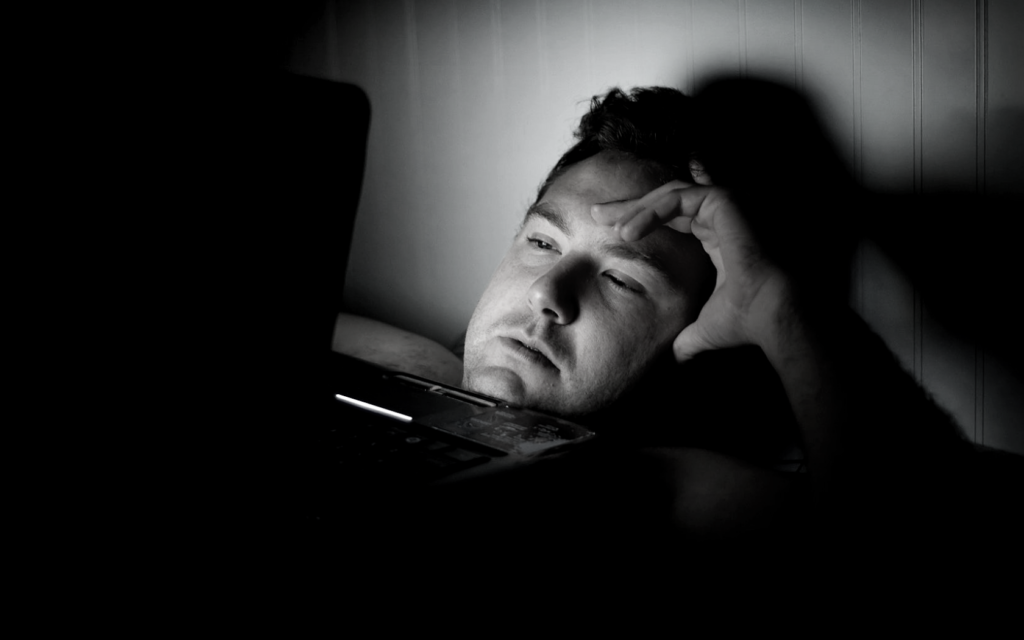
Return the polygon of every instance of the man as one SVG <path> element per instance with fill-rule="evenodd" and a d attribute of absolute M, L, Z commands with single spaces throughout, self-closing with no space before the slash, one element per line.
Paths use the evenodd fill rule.
<path fill-rule="evenodd" d="M 804 174 L 798 190 L 783 179 L 800 166 L 828 165 L 830 158 L 783 156 L 780 172 L 742 168 L 729 172 L 713 131 L 691 99 L 671 89 L 649 88 L 626 93 L 616 90 L 595 100 L 576 133 L 579 139 L 550 172 L 470 320 L 466 339 L 463 382 L 466 387 L 533 407 L 586 420 L 617 412 L 623 401 L 656 406 L 662 427 L 685 434 L 695 414 L 728 433 L 732 405 L 750 404 L 760 385 L 737 384 L 754 358 L 712 381 L 719 397 L 696 393 L 676 375 L 721 354 L 745 350 L 767 361 L 787 409 L 757 423 L 794 421 L 805 456 L 815 502 L 847 525 L 864 526 L 864 513 L 893 515 L 930 514 L 962 485 L 960 474 L 971 451 L 953 423 L 903 371 L 882 343 L 844 305 L 843 295 L 821 289 L 821 272 L 838 272 L 820 248 L 842 256 L 845 250 L 824 232 L 828 217 L 845 215 L 837 179 Z M 789 502 L 801 483 L 785 479 L 724 449 L 687 446 L 656 450 L 659 461 L 668 463 L 677 522 L 687 529 L 719 533 L 764 524 L 760 518 Z M 830 198 L 838 203 L 813 219 L 803 214 Z M 892 497 L 915 491 L 915 503 L 907 506 Z M 733 189 L 721 188 L 716 168 Z M 783 151 L 760 149 L 763 158 Z M 669 355 L 678 365 L 665 366 Z"/>
<path fill-rule="evenodd" d="M 558 464 L 533 466 L 519 476 L 463 485 L 394 524 L 373 530 L 376 544 L 404 549 L 406 531 L 415 530 L 422 567 L 411 575 L 435 576 L 449 571 L 448 555 L 435 553 L 435 543 L 460 557 L 504 561 L 553 595 L 608 593 L 647 604 L 648 591 L 695 584 L 703 594 L 793 595 L 787 587 L 801 586 L 833 603 L 841 590 L 869 578 L 873 596 L 899 596 L 902 604 L 928 593 L 930 605 L 963 580 L 977 579 L 968 547 L 1016 542 L 1010 522 L 1019 468 L 1000 456 L 981 458 L 879 340 L 845 305 L 845 292 L 834 277 L 847 268 L 842 234 L 829 234 L 830 224 L 854 213 L 831 159 L 792 139 L 789 149 L 757 136 L 781 121 L 779 111 L 763 114 L 765 102 L 742 99 L 719 85 L 691 99 L 671 89 L 615 90 L 594 100 L 577 133 L 579 140 L 552 169 L 468 323 L 462 376 L 465 387 L 613 430 L 615 450 L 562 458 Z M 770 463 L 791 434 L 804 452 L 807 474 L 779 474 Z M 505 578 L 505 569 L 483 589 L 488 599 Z M 452 371 L 452 360 L 439 349 L 430 350 Z M 783 105 L 796 122 L 807 115 Z M 762 119 L 748 117 L 753 104 Z"/>
<path fill-rule="evenodd" d="M 723 267 L 719 239 L 712 233 L 696 233 L 690 222 L 705 202 L 704 218 L 724 211 L 727 224 L 743 223 L 725 191 L 713 188 L 697 157 L 692 123 L 697 115 L 693 100 L 672 89 L 649 88 L 626 94 L 616 90 L 595 101 L 576 132 L 580 141 L 561 158 L 542 185 L 509 250 L 481 298 L 469 324 L 465 347 L 463 383 L 467 388 L 557 414 L 609 425 L 626 437 L 643 427 L 635 424 L 681 420 L 680 437 L 649 440 L 644 444 L 683 443 L 689 447 L 657 450 L 674 491 L 675 519 L 690 531 L 750 525 L 767 511 L 762 508 L 736 510 L 737 505 L 784 503 L 799 484 L 722 453 L 736 454 L 751 440 L 763 444 L 770 429 L 762 402 L 757 424 L 762 432 L 745 439 L 735 433 L 744 420 L 723 406 L 709 412 L 705 403 L 716 401 L 692 385 L 672 390 L 671 382 L 683 384 L 674 361 L 690 360 L 699 351 L 751 343 L 733 327 L 743 310 Z M 731 433 L 734 446 L 693 447 L 708 443 L 696 433 L 713 418 L 719 435 Z M 729 295 L 733 308 L 721 309 L 723 295 Z M 722 521 L 723 509 L 738 516 Z"/>
<path fill-rule="evenodd" d="M 675 361 L 688 360 L 698 352 L 750 343 L 741 339 L 709 340 L 707 330 L 718 331 L 726 317 L 711 318 L 708 314 L 682 338 L 683 329 L 695 321 L 713 288 L 718 294 L 726 279 L 717 234 L 710 228 L 704 235 L 691 233 L 690 220 L 703 211 L 700 221 L 707 222 L 724 208 L 724 223 L 732 225 L 728 239 L 747 244 L 757 243 L 731 194 L 713 186 L 699 158 L 695 101 L 672 89 L 648 88 L 626 94 L 616 90 L 595 101 L 576 134 L 581 140 L 561 158 L 542 186 L 509 251 L 485 291 L 469 324 L 465 349 L 463 383 L 467 387 L 552 412 L 579 417 L 595 415 L 636 385 L 664 355 L 671 354 L 676 337 Z M 695 208 L 680 209 L 683 200 Z M 782 215 L 793 217 L 792 207 Z"/>
<path fill-rule="evenodd" d="M 550 172 L 470 320 L 466 339 L 463 376 L 464 386 L 528 406 L 615 428 L 623 437 L 645 432 L 637 441 L 643 462 L 630 466 L 597 464 L 575 486 L 584 488 L 594 479 L 647 498 L 667 487 L 665 500 L 679 529 L 697 535 L 745 535 L 792 520 L 794 503 L 831 531 L 854 537 L 884 519 L 894 534 L 912 539 L 944 513 L 969 513 L 977 463 L 951 419 L 932 402 L 883 345 L 845 305 L 844 290 L 828 277 L 843 272 L 848 246 L 830 225 L 853 217 L 852 201 L 823 146 L 807 137 L 791 138 L 781 119 L 803 122 L 808 116 L 787 103 L 772 113 L 763 101 L 746 100 L 720 84 L 691 99 L 672 89 L 614 90 L 595 100 L 576 133 L 579 139 Z M 768 463 L 791 426 L 804 452 L 811 494 L 805 495 L 805 480 L 775 474 Z M 636 479 L 648 470 L 657 470 L 659 489 Z M 763 136 L 776 128 L 788 145 Z"/>

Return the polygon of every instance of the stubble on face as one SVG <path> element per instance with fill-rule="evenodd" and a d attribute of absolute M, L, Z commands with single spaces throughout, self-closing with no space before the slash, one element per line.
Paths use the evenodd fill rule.
<path fill-rule="evenodd" d="M 691 290 L 680 282 L 691 279 L 685 271 L 693 267 L 692 251 L 703 253 L 694 239 L 664 228 L 630 247 L 664 259 L 671 268 L 669 287 L 661 285 L 648 274 L 610 259 L 608 247 L 622 243 L 612 228 L 598 227 L 589 214 L 592 203 L 638 198 L 660 185 L 649 179 L 639 164 L 607 152 L 578 163 L 553 182 L 539 203 L 557 213 L 560 218 L 528 215 L 523 227 L 480 300 L 468 327 L 463 386 L 518 404 L 563 415 L 584 415 L 608 404 L 639 379 L 692 315 L 687 303 Z M 553 320 L 554 315 L 539 307 L 537 285 L 571 310 L 569 322 Z M 640 294 L 619 289 L 608 276 L 625 270 L 647 285 Z M 529 243 L 539 239 L 554 246 L 554 253 L 538 252 Z"/>

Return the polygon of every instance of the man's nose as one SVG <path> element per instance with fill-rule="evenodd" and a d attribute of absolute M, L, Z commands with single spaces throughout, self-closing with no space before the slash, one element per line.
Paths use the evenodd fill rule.
<path fill-rule="evenodd" d="M 530 307 L 536 314 L 543 315 L 556 324 L 569 324 L 575 320 L 579 311 L 578 289 L 580 276 L 578 267 L 563 259 L 536 280 L 528 290 L 528 299 Z"/>

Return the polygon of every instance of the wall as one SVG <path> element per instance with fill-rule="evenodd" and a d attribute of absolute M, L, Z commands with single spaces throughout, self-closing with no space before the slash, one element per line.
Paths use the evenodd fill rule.
<path fill-rule="evenodd" d="M 718 72 L 766 77 L 805 91 L 819 110 L 832 138 L 857 179 L 875 192 L 926 195 L 951 191 L 989 196 L 1022 195 L 1021 116 L 1024 111 L 1024 89 L 1015 74 L 1023 65 L 1024 3 L 1011 0 L 369 0 L 306 3 L 286 39 L 276 63 L 299 73 L 357 83 L 367 91 L 373 110 L 365 179 L 344 297 L 352 309 L 449 344 L 460 334 L 543 176 L 571 140 L 570 133 L 591 96 L 614 86 L 664 84 L 690 91 Z M 1001 357 L 999 345 L 984 341 L 987 317 L 980 306 L 970 332 L 950 332 L 931 312 L 921 285 L 880 248 L 867 242 L 858 252 L 851 303 L 890 345 L 901 360 L 955 417 L 974 441 L 1024 453 L 1024 377 L 1018 364 Z"/>

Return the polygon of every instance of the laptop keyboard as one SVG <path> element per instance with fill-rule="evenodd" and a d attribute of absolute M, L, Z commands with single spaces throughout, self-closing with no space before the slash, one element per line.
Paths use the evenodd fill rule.
<path fill-rule="evenodd" d="M 362 413 L 348 412 L 348 418 L 327 428 L 321 446 L 323 451 L 329 455 L 335 470 L 345 476 L 373 477 L 386 482 L 428 482 L 488 462 L 491 457 L 427 435 L 421 431 L 391 420 Z"/>

